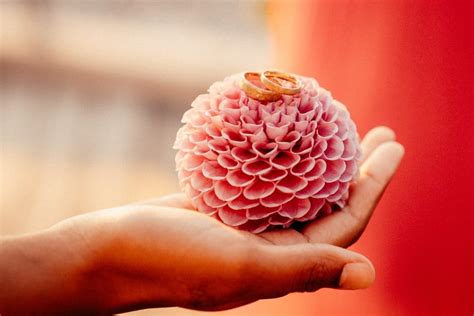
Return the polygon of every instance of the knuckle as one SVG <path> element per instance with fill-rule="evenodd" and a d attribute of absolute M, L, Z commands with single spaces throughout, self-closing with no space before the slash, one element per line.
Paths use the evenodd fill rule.
<path fill-rule="evenodd" d="M 371 215 L 364 214 L 360 214 L 359 212 L 350 211 L 350 210 L 346 213 L 347 219 L 346 229 L 347 231 L 347 236 L 351 236 L 346 245 L 344 246 L 348 246 L 352 245 L 358 241 L 365 230 Z"/>
<path fill-rule="evenodd" d="M 299 274 L 297 282 L 299 282 L 299 291 L 308 292 L 313 292 L 320 289 L 324 287 L 337 287 L 339 280 L 339 276 L 340 272 L 338 268 L 337 260 L 323 250 L 317 260 L 303 267 Z"/>
<path fill-rule="evenodd" d="M 324 265 L 315 264 L 309 264 L 301 269 L 299 273 L 297 273 L 294 281 L 293 288 L 295 291 L 302 292 L 313 292 L 317 290 L 321 287 L 320 282 L 322 278 L 325 274 L 325 270 Z"/>
<path fill-rule="evenodd" d="M 312 292 L 318 289 L 317 283 L 314 281 L 318 279 L 318 278 L 320 274 L 319 268 L 318 266 L 313 264 L 310 268 L 309 268 L 303 273 L 304 277 L 303 286 L 302 290 L 305 292 Z"/>
<path fill-rule="evenodd" d="M 369 168 L 367 168 L 364 172 L 365 175 L 369 181 L 369 183 L 372 187 L 373 186 L 374 191 L 379 192 L 381 192 L 385 187 L 387 183 L 387 181 L 386 179 L 382 179 Z"/>

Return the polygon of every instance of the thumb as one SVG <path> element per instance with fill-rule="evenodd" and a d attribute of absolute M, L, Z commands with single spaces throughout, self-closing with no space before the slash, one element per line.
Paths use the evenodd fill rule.
<path fill-rule="evenodd" d="M 337 247 L 325 244 L 300 244 L 287 246 L 265 245 L 259 253 L 259 279 L 264 279 L 258 284 L 262 297 L 278 297 L 293 292 L 312 292 L 324 287 L 344 289 L 361 289 L 369 287 L 375 279 L 375 271 L 371 262 L 361 254 Z"/>

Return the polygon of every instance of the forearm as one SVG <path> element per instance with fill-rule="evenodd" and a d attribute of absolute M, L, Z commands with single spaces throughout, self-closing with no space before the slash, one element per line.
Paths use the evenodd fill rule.
<path fill-rule="evenodd" d="M 4 237 L 0 242 L 0 272 L 1 276 L 0 299 L 0 311 L 1 315 L 22 314 L 48 314 L 63 313 L 69 310 L 87 313 L 91 312 L 97 304 L 97 299 L 94 295 L 94 287 L 88 285 L 89 280 L 88 276 L 93 268 L 91 258 L 84 254 L 83 248 L 79 241 L 58 229 L 50 229 L 38 233 L 16 237 Z"/>
<path fill-rule="evenodd" d="M 85 314 L 90 315 L 107 314 L 147 307 L 151 304 L 155 306 L 171 306 L 175 303 L 167 288 L 150 279 L 149 272 L 160 275 L 160 265 L 155 265 L 147 270 L 142 264 L 148 260 L 161 257 L 156 253 L 144 257 L 141 251 L 142 241 L 147 239 L 146 234 L 136 239 L 127 237 L 125 233 L 130 227 L 124 227 L 117 210 L 112 217 L 110 211 L 95 212 L 72 218 L 41 232 L 17 237 L 5 237 L 0 240 L 0 315 L 47 314 Z"/>

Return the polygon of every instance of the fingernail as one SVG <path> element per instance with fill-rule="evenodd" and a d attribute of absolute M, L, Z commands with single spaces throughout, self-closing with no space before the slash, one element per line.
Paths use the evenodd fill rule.
<path fill-rule="evenodd" d="M 347 263 L 344 267 L 340 277 L 339 284 L 339 288 L 352 290 L 368 288 L 373 282 L 375 278 L 375 272 L 372 266 L 366 263 Z"/>

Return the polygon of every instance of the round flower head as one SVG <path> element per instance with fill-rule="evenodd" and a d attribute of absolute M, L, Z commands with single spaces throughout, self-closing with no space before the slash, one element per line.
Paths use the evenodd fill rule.
<path fill-rule="evenodd" d="M 239 86 L 240 75 L 234 75 L 213 84 L 206 94 L 199 95 L 182 118 L 183 125 L 178 132 L 174 148 L 178 150 L 176 162 L 180 184 L 196 209 L 236 228 L 258 233 L 272 227 L 288 227 L 295 221 L 302 222 L 312 220 L 335 209 L 344 207 L 348 198 L 349 184 L 357 178 L 360 153 L 356 128 L 345 106 L 332 98 L 328 91 L 320 87 L 315 79 L 298 76 L 302 86 L 301 93 L 293 95 L 282 95 L 278 100 L 270 102 L 251 99 Z"/>

